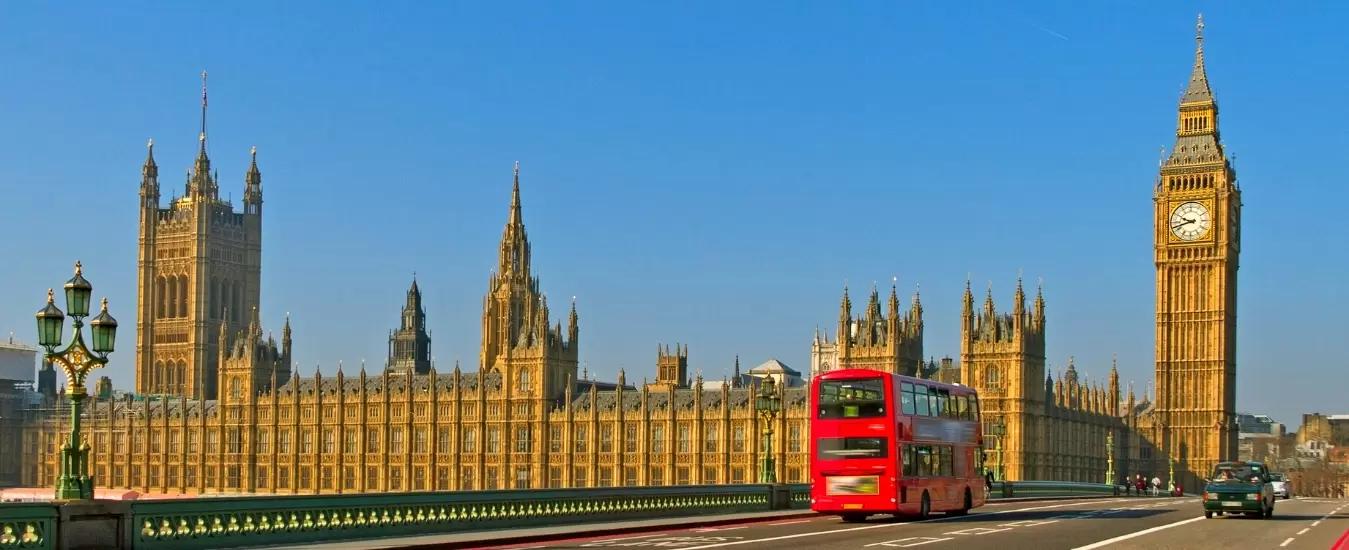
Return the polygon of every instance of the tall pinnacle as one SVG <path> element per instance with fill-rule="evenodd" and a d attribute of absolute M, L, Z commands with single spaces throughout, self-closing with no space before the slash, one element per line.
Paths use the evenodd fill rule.
<path fill-rule="evenodd" d="M 202 82 L 201 111 L 201 122 L 199 138 L 200 144 L 200 149 L 199 156 L 205 157 L 205 150 L 207 111 L 207 73 L 204 69 L 201 74 Z"/>
<path fill-rule="evenodd" d="M 1196 48 L 1194 64 L 1188 86 L 1181 99 L 1181 104 L 1212 102 L 1213 98 L 1206 75 L 1203 45 L 1203 30 L 1205 26 L 1201 12 L 1198 16 L 1196 27 Z"/>
<path fill-rule="evenodd" d="M 510 207 L 509 222 L 512 226 L 522 224 L 521 206 L 519 184 L 519 174 L 520 170 L 519 161 L 514 162 L 513 177 L 513 185 L 512 198 Z"/>

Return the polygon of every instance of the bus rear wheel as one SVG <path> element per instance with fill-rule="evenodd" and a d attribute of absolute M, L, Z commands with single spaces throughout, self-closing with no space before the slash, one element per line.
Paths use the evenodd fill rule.
<path fill-rule="evenodd" d="M 919 513 L 919 519 L 925 520 L 930 518 L 931 509 L 929 495 L 926 491 L 922 494 Z"/>
<path fill-rule="evenodd" d="M 950 515 L 960 516 L 967 515 L 972 508 L 972 498 L 970 490 L 971 489 L 965 488 L 963 504 L 961 508 L 950 512 Z"/>

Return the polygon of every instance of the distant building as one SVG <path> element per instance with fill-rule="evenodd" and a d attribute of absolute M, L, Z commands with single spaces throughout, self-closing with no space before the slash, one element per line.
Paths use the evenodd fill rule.
<path fill-rule="evenodd" d="M 8 380 L 16 382 L 33 382 L 35 369 L 37 365 L 37 358 L 38 350 L 19 341 L 11 334 L 7 340 L 0 340 L 0 380 Z"/>
<path fill-rule="evenodd" d="M 1319 413 L 1303 414 L 1302 425 L 1297 434 L 1298 444 L 1304 445 L 1317 441 L 1324 442 L 1335 447 L 1349 446 L 1349 414 L 1338 414 L 1326 415 Z"/>

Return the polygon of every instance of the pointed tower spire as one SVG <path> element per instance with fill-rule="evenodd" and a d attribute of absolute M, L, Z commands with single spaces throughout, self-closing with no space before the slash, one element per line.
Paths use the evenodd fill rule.
<path fill-rule="evenodd" d="M 255 214 L 260 213 L 262 201 L 262 177 L 257 164 L 257 149 L 255 145 L 250 148 L 250 165 L 245 175 L 245 187 L 243 199 L 246 213 L 251 213 Z"/>
<path fill-rule="evenodd" d="M 568 342 L 570 346 L 575 344 L 579 333 L 578 320 L 578 316 L 576 306 L 576 297 L 572 295 L 571 305 L 568 320 Z"/>
<path fill-rule="evenodd" d="M 212 179 L 211 165 L 207 154 L 206 141 L 207 90 L 206 83 L 207 74 L 204 70 L 201 74 L 202 79 L 201 126 L 199 137 L 199 151 L 189 176 L 188 195 L 195 198 L 204 198 L 213 199 L 217 197 L 215 183 Z"/>
<path fill-rule="evenodd" d="M 967 275 L 967 278 L 962 303 L 962 310 L 963 316 L 968 318 L 973 316 L 973 298 L 970 278 Z"/>
<path fill-rule="evenodd" d="M 154 143 L 153 139 L 148 139 L 147 144 L 147 156 L 142 168 L 142 180 L 140 188 L 140 194 L 143 208 L 158 208 L 159 199 L 158 172 L 157 164 L 154 158 L 153 151 Z"/>
<path fill-rule="evenodd" d="M 515 161 L 513 169 L 513 188 L 510 208 L 509 223 L 514 224 L 522 223 L 520 195 L 519 182 L 520 165 L 519 161 Z"/>
<path fill-rule="evenodd" d="M 1203 36 L 1204 24 L 1202 13 L 1199 13 L 1196 24 L 1196 47 L 1194 64 L 1188 85 L 1181 99 L 1181 104 L 1212 102 L 1214 99 L 1207 79 L 1205 65 Z"/>
<path fill-rule="evenodd" d="M 887 303 L 888 317 L 891 322 L 897 322 L 899 317 L 899 301 L 897 295 L 897 277 L 892 277 L 892 283 L 891 292 Z"/>

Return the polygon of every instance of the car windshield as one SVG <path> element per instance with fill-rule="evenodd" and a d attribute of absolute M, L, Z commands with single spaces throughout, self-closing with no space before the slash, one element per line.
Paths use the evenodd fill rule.
<path fill-rule="evenodd" d="M 1255 466 L 1236 464 L 1221 464 L 1216 466 L 1211 479 L 1216 482 L 1231 481 L 1256 482 L 1260 482 L 1260 468 Z"/>
<path fill-rule="evenodd" d="M 1279 473 L 1273 473 L 1269 476 L 1272 481 L 1277 482 L 1281 482 L 1285 480 L 1283 474 Z"/>

